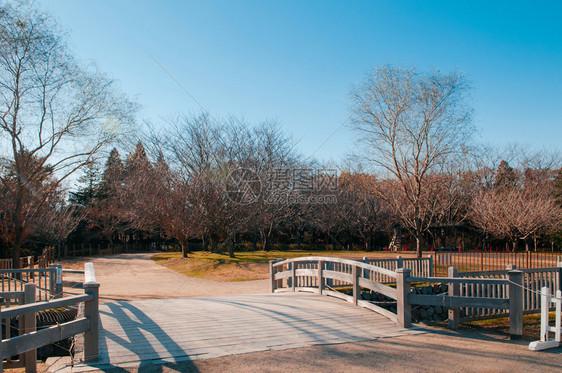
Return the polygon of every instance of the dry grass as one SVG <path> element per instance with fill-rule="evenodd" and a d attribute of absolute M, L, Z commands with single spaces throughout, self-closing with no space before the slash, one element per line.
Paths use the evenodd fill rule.
<path fill-rule="evenodd" d="M 163 259 L 160 253 L 152 258 L 157 263 L 163 266 L 190 277 L 195 277 L 217 281 L 242 281 L 264 279 L 268 278 L 269 268 L 268 264 L 264 263 L 247 263 L 233 262 L 227 263 L 220 260 L 191 258 L 187 259 L 181 258 L 181 254 L 176 257 L 166 258 L 166 254 Z"/>
<path fill-rule="evenodd" d="M 459 329 L 465 329 L 480 332 L 494 332 L 508 337 L 510 334 L 509 329 L 509 317 L 504 318 L 499 318 L 475 321 L 464 323 L 459 325 Z M 522 339 L 529 342 L 539 340 L 540 336 L 540 314 L 532 314 L 530 315 L 525 315 L 523 325 L 523 334 Z M 555 313 L 553 312 L 549 314 L 550 324 L 553 325 L 555 318 Z M 446 328 L 448 324 L 445 322 L 433 324 Z"/>
<path fill-rule="evenodd" d="M 276 251 L 269 251 L 235 252 L 235 258 L 230 258 L 227 254 L 213 253 L 205 251 L 192 252 L 187 259 L 181 257 L 181 253 L 177 252 L 161 253 L 151 257 L 155 262 L 168 268 L 188 276 L 218 281 L 243 281 L 265 279 L 269 278 L 269 260 L 281 258 L 291 258 L 307 256 L 328 256 L 355 259 L 359 259 L 364 256 L 375 257 L 386 257 L 393 258 L 399 254 L 406 254 L 393 252 L 378 253 L 358 251 L 349 252 L 335 251 Z"/>

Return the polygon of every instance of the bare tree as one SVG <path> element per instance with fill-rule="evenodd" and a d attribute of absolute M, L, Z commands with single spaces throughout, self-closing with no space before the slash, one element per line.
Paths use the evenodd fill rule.
<path fill-rule="evenodd" d="M 124 184 L 120 191 L 120 199 L 127 205 L 123 207 L 124 217 L 130 227 L 139 230 L 150 232 L 163 232 L 166 236 L 176 239 L 182 248 L 183 257 L 187 257 L 190 251 L 189 240 L 197 236 L 196 223 L 194 219 L 194 212 L 191 203 L 191 191 L 192 185 L 170 170 L 162 154 L 160 154 L 154 167 L 140 166 L 132 168 L 124 180 Z"/>
<path fill-rule="evenodd" d="M 560 229 L 562 222 L 562 209 L 557 203 L 556 198 L 553 194 L 553 181 L 555 177 L 555 171 L 545 168 L 532 169 L 527 167 L 523 172 L 512 168 L 505 162 L 500 162 L 496 172 L 495 183 L 491 188 L 481 189 L 471 201 L 470 218 L 473 224 L 484 232 L 497 238 L 510 240 L 514 251 L 519 240 L 523 240 L 527 251 L 529 250 L 529 243 L 532 238 L 536 250 L 537 248 L 537 238 L 543 235 L 553 233 Z M 528 159 L 523 164 L 531 164 Z"/>
<path fill-rule="evenodd" d="M 468 85 L 463 76 L 457 73 L 443 74 L 439 72 L 421 73 L 413 69 L 387 65 L 373 70 L 362 85 L 356 87 L 352 93 L 353 127 L 359 132 L 362 142 L 367 146 L 368 158 L 378 168 L 390 174 L 396 181 L 399 195 L 389 196 L 380 194 L 392 204 L 391 198 L 399 199 L 402 203 L 394 205 L 401 210 L 400 217 L 403 225 L 412 233 L 416 240 L 417 254 L 421 256 L 421 238 L 431 224 L 433 217 L 426 215 L 428 202 L 423 200 L 424 196 L 431 196 L 427 180 L 431 174 L 443 172 L 445 166 L 453 161 L 466 146 L 472 132 L 470 112 L 466 105 Z"/>
<path fill-rule="evenodd" d="M 295 144 L 292 138 L 285 135 L 281 130 L 276 122 L 268 121 L 251 130 L 252 146 L 248 149 L 253 154 L 249 154 L 245 166 L 254 172 L 260 183 L 260 190 L 255 201 L 252 205 L 254 220 L 251 225 L 260 235 L 262 250 L 269 250 L 272 233 L 291 217 L 297 214 L 298 203 L 289 200 L 281 201 L 275 201 L 276 197 L 279 197 L 278 193 L 285 193 L 285 196 L 298 193 L 303 187 L 304 180 L 310 172 L 310 168 L 299 156 L 294 150 Z M 280 175 L 287 177 L 285 188 L 278 188 L 276 177 Z"/>
<path fill-rule="evenodd" d="M 79 66 L 66 45 L 65 40 L 52 18 L 35 10 L 29 2 L 19 1 L 12 4 L 0 4 L 0 124 L 2 156 L 1 161 L 6 166 L 10 164 L 17 179 L 11 187 L 14 211 L 10 220 L 14 234 L 9 243 L 15 266 L 19 265 L 20 249 L 33 220 L 34 210 L 46 204 L 49 199 L 49 191 L 42 189 L 30 189 L 28 185 L 36 185 L 45 167 L 49 167 L 56 176 L 54 183 L 58 185 L 66 180 L 73 173 L 92 160 L 101 149 L 131 123 L 133 105 L 116 94 L 114 84 L 99 72 Z M 32 194 L 35 201 L 32 209 L 28 204 L 28 197 Z M 39 162 L 24 162 L 29 156 Z"/>

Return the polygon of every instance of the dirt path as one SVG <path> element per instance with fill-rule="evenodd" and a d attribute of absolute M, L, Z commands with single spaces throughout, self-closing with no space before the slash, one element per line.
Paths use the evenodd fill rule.
<path fill-rule="evenodd" d="M 135 254 L 123 254 L 103 257 L 87 258 L 74 261 L 66 261 L 62 262 L 64 268 L 83 269 L 83 264 L 88 261 L 93 262 L 97 281 L 100 282 L 100 297 L 102 302 L 128 300 L 138 300 L 152 298 L 174 298 L 204 296 L 214 296 L 240 294 L 260 294 L 268 292 L 268 280 L 264 280 L 233 282 L 219 282 L 185 276 L 157 264 L 149 258 L 155 253 L 137 253 Z M 83 275 L 65 275 L 65 279 L 80 281 Z"/>
<path fill-rule="evenodd" d="M 281 351 L 273 351 L 245 354 L 179 364 L 170 364 L 161 370 L 149 370 L 145 372 L 200 372 L 204 373 L 237 372 L 355 372 L 508 372 L 562 372 L 562 348 L 555 349 L 544 352 L 535 352 L 528 350 L 527 343 L 510 341 L 496 335 L 488 335 L 467 331 L 459 333 L 433 328 L 433 332 L 408 336 L 378 339 L 373 341 L 319 346 Z"/>

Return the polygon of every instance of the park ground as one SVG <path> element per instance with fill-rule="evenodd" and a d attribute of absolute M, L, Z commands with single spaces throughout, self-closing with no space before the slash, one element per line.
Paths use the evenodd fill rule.
<path fill-rule="evenodd" d="M 533 371 L 556 372 L 562 371 L 562 348 L 539 352 L 528 351 L 529 340 L 539 339 L 536 325 L 526 329 L 524 341 L 510 341 L 505 332 L 505 326 L 500 320 L 490 323 L 471 324 L 455 331 L 448 330 L 440 326 L 422 326 L 429 332 L 424 334 L 353 343 L 317 346 L 293 350 L 259 352 L 212 359 L 160 365 L 147 365 L 129 371 L 156 372 L 277 372 L 293 371 L 328 372 L 398 371 L 419 372 L 425 371 L 440 372 L 513 372 Z M 155 253 L 143 253 L 79 259 L 62 263 L 67 268 L 80 268 L 86 260 L 94 263 L 97 279 L 101 284 L 100 293 L 102 302 L 154 298 L 173 298 L 197 296 L 213 296 L 233 294 L 258 294 L 268 292 L 268 281 L 263 279 L 242 281 L 226 281 L 222 269 L 214 272 L 200 271 L 200 277 L 187 276 L 179 272 L 189 272 L 178 267 L 177 263 L 180 259 L 169 254 L 161 255 L 153 260 Z M 265 266 L 269 256 L 276 256 L 280 253 L 263 254 L 261 260 L 240 259 L 241 266 L 253 263 Z M 236 274 L 245 279 L 253 270 Z M 166 266 L 158 264 L 170 260 L 176 264 Z M 358 258 L 363 255 L 343 254 Z M 227 260 L 223 258 L 211 258 L 210 260 Z"/>

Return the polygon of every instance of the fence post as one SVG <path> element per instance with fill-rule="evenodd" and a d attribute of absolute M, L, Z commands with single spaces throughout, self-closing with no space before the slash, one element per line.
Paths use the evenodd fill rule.
<path fill-rule="evenodd" d="M 557 289 L 553 289 L 553 293 L 554 293 L 558 290 L 562 290 L 562 262 L 559 262 L 557 263 L 558 271 L 556 275 L 557 277 L 556 285 L 557 283 Z"/>
<path fill-rule="evenodd" d="M 411 327 L 411 306 L 409 302 L 408 297 L 410 293 L 410 284 L 407 278 L 410 277 L 411 269 L 399 268 L 396 270 L 397 274 L 397 320 L 400 325 L 404 327 Z"/>
<path fill-rule="evenodd" d="M 323 290 L 324 286 L 323 281 L 324 283 L 323 275 L 322 270 L 323 272 L 323 267 L 324 261 L 320 260 L 318 262 L 318 276 L 317 280 L 318 284 L 318 294 L 321 295 L 323 294 Z"/>
<path fill-rule="evenodd" d="M 434 268 L 434 255 L 429 255 L 429 271 L 428 276 L 431 277 L 435 277 Z"/>
<path fill-rule="evenodd" d="M 397 264 L 396 268 L 398 269 L 399 268 L 403 268 L 403 260 L 401 256 L 397 256 Z"/>
<path fill-rule="evenodd" d="M 547 329 L 549 322 L 549 306 L 548 299 L 550 292 L 548 287 L 541 287 L 541 322 L 540 337 L 540 341 L 548 341 L 548 334 Z"/>
<path fill-rule="evenodd" d="M 49 264 L 48 268 L 52 270 L 49 273 L 49 290 L 51 293 L 52 298 L 55 298 L 56 294 L 56 290 L 57 272 L 57 266 L 54 264 Z"/>
<path fill-rule="evenodd" d="M 510 307 L 509 311 L 510 325 L 510 339 L 521 339 L 523 328 L 523 272 L 516 270 L 511 270 L 508 272 L 509 288 L 509 301 Z"/>
<path fill-rule="evenodd" d="M 33 350 L 28 351 L 23 354 L 26 373 L 32 373 L 36 372 L 37 350 L 33 348 Z M 24 335 L 36 331 L 36 312 L 32 312 L 24 315 Z M 24 284 L 24 304 L 28 304 L 35 303 L 36 299 L 36 288 L 35 284 L 31 283 Z"/>
<path fill-rule="evenodd" d="M 273 267 L 273 264 L 276 263 L 276 260 L 269 260 L 270 278 L 270 290 L 272 294 L 276 288 L 275 278 L 274 274 L 275 267 Z"/>
<path fill-rule="evenodd" d="M 293 284 L 293 280 L 292 276 L 291 276 L 287 278 L 287 287 L 290 288 L 294 289 Z M 291 271 L 293 263 L 287 263 L 287 270 Z"/>
<path fill-rule="evenodd" d="M 459 324 L 460 316 L 460 308 L 456 307 L 451 307 L 448 311 L 448 325 L 450 329 L 457 329 Z M 448 283 L 448 296 L 460 296 L 460 284 Z M 448 267 L 448 277 L 454 278 L 458 277 L 458 267 Z"/>
<path fill-rule="evenodd" d="M 86 281 L 83 285 L 85 293 L 91 295 L 92 299 L 84 303 L 84 315 L 89 321 L 89 330 L 84 333 L 84 360 L 85 362 L 98 360 L 99 354 L 99 290 L 100 284 L 96 280 L 93 271 L 93 266 L 92 264 L 90 274 L 86 273 L 85 279 Z M 87 266 L 84 272 L 89 272 Z M 88 266 L 89 262 L 85 265 Z"/>
<path fill-rule="evenodd" d="M 63 294 L 63 278 L 62 265 L 60 264 L 53 264 L 53 265 L 56 269 L 55 279 L 54 298 L 62 298 Z"/>

